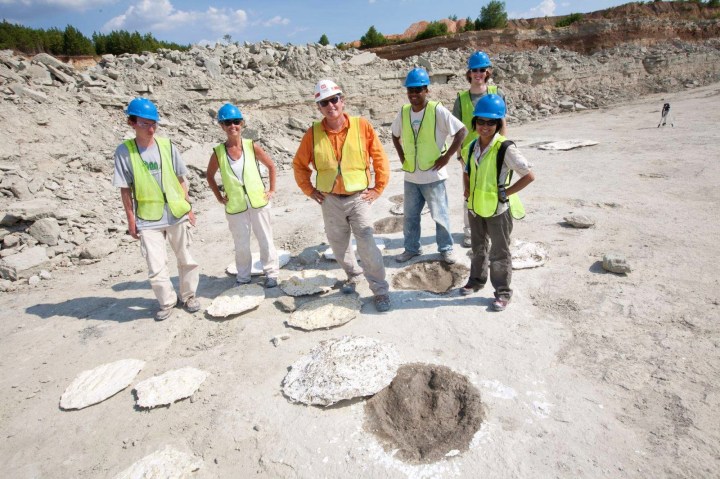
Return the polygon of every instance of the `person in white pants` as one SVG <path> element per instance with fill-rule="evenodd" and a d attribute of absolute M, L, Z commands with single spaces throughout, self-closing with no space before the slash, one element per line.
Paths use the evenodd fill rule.
<path fill-rule="evenodd" d="M 234 105 L 227 103 L 219 109 L 217 119 L 226 136 L 226 141 L 216 146 L 209 161 L 206 174 L 207 181 L 217 200 L 225 206 L 226 216 L 234 242 L 237 273 L 236 284 L 249 284 L 251 279 L 252 258 L 250 244 L 250 233 L 253 232 L 258 242 L 263 270 L 266 277 L 264 286 L 268 288 L 276 287 L 278 283 L 279 267 L 278 257 L 273 241 L 269 202 L 275 192 L 276 176 L 276 168 L 271 158 L 258 144 L 241 136 L 245 123 L 241 111 Z M 259 168 L 259 163 L 263 164 L 269 172 L 269 189 L 266 190 Z M 220 191 L 215 176 L 219 169 L 221 175 L 224 193 Z"/>

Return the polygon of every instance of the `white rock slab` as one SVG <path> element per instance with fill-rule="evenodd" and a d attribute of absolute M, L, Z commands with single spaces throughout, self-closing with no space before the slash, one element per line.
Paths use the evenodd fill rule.
<path fill-rule="evenodd" d="M 67 388 L 60 399 L 60 408 L 66 410 L 81 409 L 103 401 L 129 386 L 133 380 L 146 363 L 142 360 L 130 359 L 125 359 L 99 366 L 93 369 L 81 372 Z"/>
<path fill-rule="evenodd" d="M 330 260 L 335 260 L 336 258 L 331 246 L 323 254 L 324 258 Z M 384 251 L 386 247 L 385 242 L 380 238 L 374 238 L 376 244 L 380 251 Z M 354 252 L 357 252 L 357 246 L 356 241 L 353 237 L 350 242 Z"/>
<path fill-rule="evenodd" d="M 540 145 L 537 149 L 544 150 L 565 151 L 573 149 L 582 147 L 593 146 L 599 144 L 598 142 L 590 140 L 563 140 L 561 141 L 551 142 Z"/>
<path fill-rule="evenodd" d="M 297 360 L 283 380 L 283 392 L 292 401 L 306 404 L 328 406 L 343 400 L 372 395 L 389 385 L 395 376 L 400 363 L 398 354 L 392 345 L 362 336 L 347 336 L 322 342 L 307 355 Z"/>
<path fill-rule="evenodd" d="M 519 240 L 515 240 L 511 248 L 512 252 L 512 266 L 514 270 L 534 268 L 544 265 L 547 260 L 549 255 L 545 247 L 538 243 L 532 243 Z"/>
<path fill-rule="evenodd" d="M 224 318 L 230 316 L 239 314 L 257 308 L 265 298 L 265 293 L 263 287 L 258 284 L 246 284 L 237 286 L 225 291 L 216 297 L 206 311 L 211 316 Z"/>
<path fill-rule="evenodd" d="M 161 375 L 152 377 L 137 384 L 134 389 L 137 395 L 137 406 L 145 408 L 150 408 L 162 405 L 168 405 L 180 400 L 191 396 L 197 390 L 207 377 L 209 373 L 190 367 L 183 368 L 169 371 Z"/>
<path fill-rule="evenodd" d="M 203 463 L 202 459 L 186 454 L 175 449 L 168 445 L 164 449 L 156 451 L 149 455 L 144 457 L 122 472 L 115 476 L 115 479 L 184 479 L 190 477 L 190 474 L 198 470 L 202 467 Z"/>
<path fill-rule="evenodd" d="M 304 304 L 291 314 L 287 324 L 305 330 L 326 329 L 342 325 L 352 320 L 359 314 L 362 304 L 356 295 L 336 294 L 313 301 Z"/>
<path fill-rule="evenodd" d="M 264 274 L 259 252 L 254 252 L 252 255 L 251 275 L 260 275 Z M 277 251 L 279 263 L 279 267 L 281 268 L 288 264 L 292 256 L 290 252 L 279 248 Z M 226 273 L 230 275 L 237 275 L 237 269 L 234 261 L 226 266 Z"/>
<path fill-rule="evenodd" d="M 316 270 L 304 270 L 296 273 L 289 279 L 280 283 L 280 288 L 287 294 L 291 296 L 297 296 L 310 295 L 330 291 L 338 280 L 337 277 L 324 271 Z"/>

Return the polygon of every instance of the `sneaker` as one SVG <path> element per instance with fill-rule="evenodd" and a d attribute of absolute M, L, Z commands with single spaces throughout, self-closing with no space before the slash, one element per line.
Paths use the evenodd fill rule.
<path fill-rule="evenodd" d="M 266 278 L 264 285 L 265 288 L 274 288 L 278 286 L 278 282 L 276 278 Z"/>
<path fill-rule="evenodd" d="M 163 321 L 169 318 L 173 315 L 174 309 L 173 307 L 165 309 L 162 309 L 157 312 L 154 317 L 155 321 Z"/>
<path fill-rule="evenodd" d="M 390 297 L 386 294 L 384 295 L 376 295 L 374 298 L 375 307 L 378 312 L 386 312 L 390 310 Z"/>
<path fill-rule="evenodd" d="M 478 291 L 484 287 L 484 285 L 479 284 L 475 284 L 468 282 L 466 285 L 461 288 L 460 289 L 460 293 L 462 296 L 466 296 L 474 293 Z"/>
<path fill-rule="evenodd" d="M 237 279 L 236 282 L 236 286 L 244 285 L 252 283 L 250 279 L 245 280 Z"/>
<path fill-rule="evenodd" d="M 418 256 L 421 254 L 419 252 L 417 253 L 406 250 L 403 253 L 399 254 L 395 257 L 395 261 L 400 263 L 405 262 L 409 260 L 414 257 Z"/>
<path fill-rule="evenodd" d="M 462 242 L 462 246 L 466 248 L 470 248 L 472 245 L 471 237 L 469 236 L 464 236 Z"/>
<path fill-rule="evenodd" d="M 194 313 L 200 310 L 201 306 L 199 301 L 196 297 L 192 296 L 184 303 L 184 307 L 188 313 Z"/>
<path fill-rule="evenodd" d="M 509 301 L 507 299 L 501 298 L 496 298 L 493 302 L 491 306 L 494 311 L 504 311 L 508 305 Z"/>
<path fill-rule="evenodd" d="M 455 264 L 457 260 L 453 251 L 454 250 L 449 250 L 441 252 L 441 257 L 443 262 L 450 265 Z"/>
<path fill-rule="evenodd" d="M 341 288 L 341 292 L 344 294 L 352 294 L 356 292 L 356 288 L 357 284 L 355 281 L 347 280 L 342 284 Z"/>

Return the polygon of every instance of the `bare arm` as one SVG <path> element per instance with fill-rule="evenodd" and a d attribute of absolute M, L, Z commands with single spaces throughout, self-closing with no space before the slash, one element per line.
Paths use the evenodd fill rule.
<path fill-rule="evenodd" d="M 400 139 L 400 138 L 393 135 L 392 138 L 393 144 L 397 152 L 399 159 L 403 165 L 405 160 L 404 153 Z"/>
<path fill-rule="evenodd" d="M 122 203 L 126 214 L 128 225 L 128 232 L 133 238 L 138 239 L 139 235 L 137 234 L 136 221 L 134 213 L 132 195 L 132 191 L 129 187 L 120 189 Z"/>
<path fill-rule="evenodd" d="M 254 143 L 254 149 L 256 158 L 265 166 L 267 167 L 269 174 L 269 190 L 265 194 L 267 200 L 269 201 L 275 192 L 277 171 L 276 167 L 273 161 L 267 153 L 256 143 Z"/>
<path fill-rule="evenodd" d="M 506 189 L 506 194 L 509 196 L 517 193 L 523 189 L 535 180 L 535 174 L 531 171 L 522 177 L 510 187 Z"/>
<path fill-rule="evenodd" d="M 456 133 L 453 138 L 453 141 L 446 153 L 439 158 L 436 162 L 432 169 L 434 170 L 438 170 L 446 166 L 452 156 L 456 155 L 455 154 L 461 146 L 464 139 L 467 134 L 467 130 L 463 125 L 463 128 Z"/>
<path fill-rule="evenodd" d="M 228 200 L 226 196 L 222 194 L 219 188 L 215 179 L 215 176 L 219 168 L 218 160 L 215 153 L 213 153 L 209 161 L 206 172 L 206 179 L 209 186 L 217 200 L 219 202 L 222 204 L 226 204 Z"/>

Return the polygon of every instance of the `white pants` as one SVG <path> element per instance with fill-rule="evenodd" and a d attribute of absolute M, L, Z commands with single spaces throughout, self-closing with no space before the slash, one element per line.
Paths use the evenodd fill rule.
<path fill-rule="evenodd" d="M 251 241 L 250 234 L 252 230 L 258 242 L 263 270 L 267 278 L 278 279 L 279 269 L 278 255 L 273 243 L 273 236 L 270 221 L 270 210 L 269 205 L 258 209 L 250 207 L 245 212 L 234 214 L 226 214 L 227 221 L 234 241 L 237 273 L 237 281 L 246 282 L 251 279 L 252 258 L 250 245 Z"/>
<path fill-rule="evenodd" d="M 166 237 L 176 257 L 180 287 L 180 299 L 184 302 L 195 295 L 199 280 L 199 267 L 190 254 L 189 247 L 192 241 L 192 236 L 189 230 L 190 226 L 189 222 L 184 222 L 159 229 L 140 230 L 139 234 L 140 238 L 141 252 L 148 265 L 148 275 L 151 286 L 162 309 L 167 309 L 175 306 L 178 298 L 170 280 L 165 242 Z"/>

